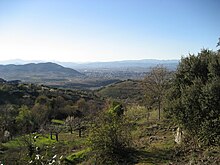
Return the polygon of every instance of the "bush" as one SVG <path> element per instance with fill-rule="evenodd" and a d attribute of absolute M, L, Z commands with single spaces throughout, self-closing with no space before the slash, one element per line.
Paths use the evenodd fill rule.
<path fill-rule="evenodd" d="M 87 155 L 90 150 L 88 147 L 87 149 L 85 149 L 81 151 L 74 153 L 66 157 L 65 160 L 66 162 L 72 164 L 72 165 L 75 164 L 79 163 L 85 160 Z"/>
<path fill-rule="evenodd" d="M 167 114 L 175 120 L 177 124 L 183 127 L 194 140 L 194 142 L 198 141 L 200 144 L 207 145 L 220 145 L 220 104 L 220 53 L 214 52 L 207 50 L 202 50 L 197 56 L 193 55 L 182 59 L 178 67 L 177 71 L 173 80 L 172 88 L 170 90 L 168 95 Z"/>
<path fill-rule="evenodd" d="M 92 159 L 95 163 L 96 164 L 125 164 L 128 160 L 128 154 L 130 153 L 131 139 L 130 132 L 123 116 L 118 116 L 111 113 L 104 113 L 97 119 L 92 128 L 90 132 L 89 141 L 89 145 L 91 149 L 91 155 Z"/>

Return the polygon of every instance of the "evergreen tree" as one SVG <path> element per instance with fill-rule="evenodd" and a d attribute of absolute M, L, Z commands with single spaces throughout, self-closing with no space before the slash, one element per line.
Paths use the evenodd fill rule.
<path fill-rule="evenodd" d="M 166 108 L 168 116 L 172 117 L 179 125 L 181 125 L 194 140 L 194 142 L 198 141 L 201 143 L 209 145 L 220 145 L 220 79 L 220 53 L 207 50 L 202 50 L 197 56 L 191 55 L 185 58 L 182 58 L 175 75 L 172 83 L 172 87 L 169 92 L 167 99 L 168 99 Z"/>

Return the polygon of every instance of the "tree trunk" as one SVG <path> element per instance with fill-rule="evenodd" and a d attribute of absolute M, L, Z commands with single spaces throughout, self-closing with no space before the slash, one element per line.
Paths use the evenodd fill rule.
<path fill-rule="evenodd" d="M 50 139 L 53 140 L 53 134 L 51 130 L 50 135 Z"/>
<path fill-rule="evenodd" d="M 56 138 L 56 141 L 58 141 L 58 133 L 55 134 Z"/>
<path fill-rule="evenodd" d="M 82 131 L 80 127 L 79 130 L 79 137 L 81 137 Z"/>
<path fill-rule="evenodd" d="M 31 145 L 29 145 L 28 148 L 28 154 L 31 159 L 32 157 L 32 156 L 34 153 L 34 147 Z"/>
<path fill-rule="evenodd" d="M 160 121 L 161 115 L 161 101 L 159 101 L 158 104 L 158 117 Z"/>
<path fill-rule="evenodd" d="M 70 129 L 71 134 L 73 134 L 73 128 L 71 126 Z"/>

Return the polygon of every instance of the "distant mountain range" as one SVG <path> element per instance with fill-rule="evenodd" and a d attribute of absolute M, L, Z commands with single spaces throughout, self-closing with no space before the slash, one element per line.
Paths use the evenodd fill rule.
<path fill-rule="evenodd" d="M 107 69 L 111 68 L 115 68 L 119 69 L 120 68 L 124 69 L 135 68 L 148 68 L 153 67 L 157 65 L 162 65 L 168 68 L 169 69 L 176 69 L 177 66 L 179 62 L 179 60 L 158 60 L 150 59 L 147 59 L 143 60 L 129 60 L 121 61 L 105 62 L 101 62 L 85 63 L 81 64 L 67 63 L 60 63 L 61 65 L 66 66 L 73 68 L 107 68 Z"/>
<path fill-rule="evenodd" d="M 155 60 L 129 60 L 125 61 L 103 62 L 82 63 L 62 62 L 58 62 L 54 63 L 50 62 L 33 61 L 13 60 L 1 62 L 0 63 L 5 65 L 0 65 L 0 78 L 6 79 L 8 83 L 13 80 L 20 80 L 24 82 L 38 83 L 51 86 L 73 88 L 82 88 L 84 89 L 97 88 L 116 82 L 120 80 L 133 79 L 142 79 L 150 69 L 150 68 L 158 65 L 162 65 L 172 71 L 176 70 L 179 60 Z"/>
<path fill-rule="evenodd" d="M 46 63 L 37 63 L 39 64 L 32 63 L 21 65 L 10 64 L 6 65 L 0 65 L 0 77 L 7 80 L 13 80 L 17 79 L 27 81 L 35 81 L 37 82 L 43 80 L 49 80 L 47 81 L 54 80 L 59 80 L 66 79 L 79 76 L 82 76 L 83 74 L 73 69 L 64 67 L 60 65 L 53 63 L 50 62 Z"/>
<path fill-rule="evenodd" d="M 25 60 L 17 59 L 14 59 L 10 60 L 0 61 L 0 64 L 3 65 L 15 64 L 16 65 L 22 65 L 32 63 L 45 63 L 45 61 L 39 60 Z"/>
<path fill-rule="evenodd" d="M 179 62 L 179 60 L 164 60 L 148 59 L 145 59 L 141 60 L 127 60 L 121 61 L 103 62 L 96 62 L 82 63 L 68 62 L 64 62 L 54 61 L 54 63 L 56 63 L 65 67 L 76 69 L 100 69 L 98 68 L 105 69 L 123 69 L 121 70 L 132 68 L 132 69 L 137 68 L 148 68 L 153 67 L 157 65 L 162 65 L 166 67 L 171 70 L 175 70 Z M 20 64 L 37 63 L 41 63 L 45 61 L 28 61 L 17 59 L 14 60 L 2 61 L 0 61 L 0 64 Z"/>

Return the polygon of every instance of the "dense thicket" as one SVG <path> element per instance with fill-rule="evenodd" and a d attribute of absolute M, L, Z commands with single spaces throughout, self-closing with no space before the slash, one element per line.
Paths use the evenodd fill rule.
<path fill-rule="evenodd" d="M 76 118 L 84 118 L 97 112 L 104 106 L 104 102 L 96 97 L 96 96 L 93 92 L 74 90 L 68 90 L 52 88 L 40 85 L 27 84 L 19 83 L 10 83 L 5 81 L 1 81 L 0 84 L 0 136 L 0 142 L 5 132 L 9 132 L 11 137 L 19 135 L 37 131 L 42 128 L 46 129 L 47 125 L 50 124 L 53 119 L 57 119 L 64 120 L 69 116 Z"/>
<path fill-rule="evenodd" d="M 206 145 L 220 145 L 220 53 L 208 50 L 203 50 L 197 55 L 190 55 L 186 58 L 182 58 L 175 75 L 173 81 L 172 87 L 169 92 L 168 99 L 167 111 L 169 116 L 173 117 L 177 123 L 185 129 L 187 133 L 191 135 L 194 139 L 194 140 Z"/>

